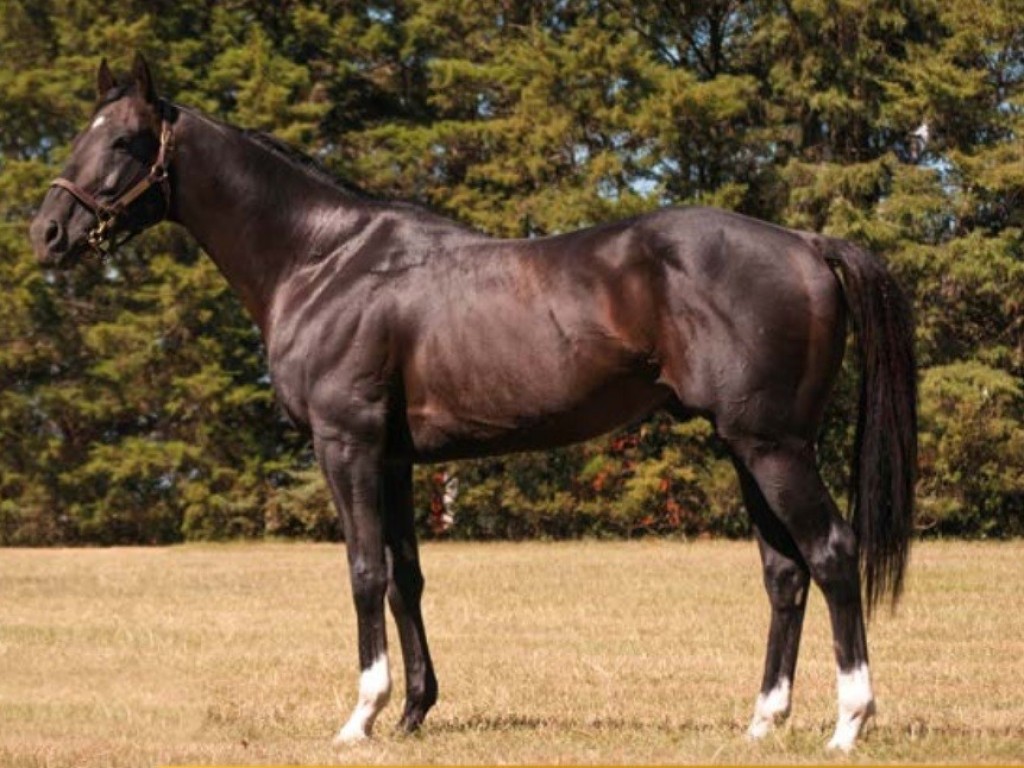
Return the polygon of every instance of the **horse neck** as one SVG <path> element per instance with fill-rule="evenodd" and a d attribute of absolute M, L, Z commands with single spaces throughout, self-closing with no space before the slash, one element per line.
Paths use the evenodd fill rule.
<path fill-rule="evenodd" d="M 173 179 L 173 218 L 190 232 L 217 265 L 267 338 L 270 313 L 276 293 L 295 266 L 305 257 L 332 249 L 346 236 L 346 229 L 355 229 L 360 221 L 355 200 L 336 187 L 307 173 L 244 135 L 241 131 L 185 110 L 179 110 L 174 127 L 175 154 L 171 164 Z"/>

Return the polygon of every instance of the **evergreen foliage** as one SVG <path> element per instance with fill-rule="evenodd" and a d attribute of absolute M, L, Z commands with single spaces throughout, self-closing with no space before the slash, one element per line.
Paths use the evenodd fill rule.
<path fill-rule="evenodd" d="M 497 236 L 532 236 L 559 232 L 672 204 L 709 204 L 854 240 L 882 254 L 915 300 L 922 371 L 920 527 L 931 534 L 999 536 L 1024 532 L 1024 0 L 525 0 L 297 0 L 290 3 L 108 0 L 7 0 L 0 25 L 0 544 L 145 543 L 260 535 L 336 537 L 339 531 L 305 439 L 282 421 L 269 388 L 259 337 L 215 268 L 182 231 L 164 224 L 128 245 L 111 262 L 48 275 L 35 266 L 26 225 L 92 106 L 94 73 L 102 55 L 124 68 L 138 49 L 149 57 L 164 95 L 242 126 L 269 131 L 303 149 L 375 195 L 417 200 Z M 558 451 L 417 470 L 417 513 L 424 534 L 465 537 L 618 536 L 660 533 L 743 535 L 748 527 L 729 462 L 706 424 L 657 419 L 585 445 Z M 839 495 L 844 493 L 856 402 L 855 361 L 849 360 L 824 429 L 822 470 Z M 452 526 L 439 524 L 440 498 L 458 477 Z M 931 140 L 922 151 L 911 135 L 926 122 Z"/>

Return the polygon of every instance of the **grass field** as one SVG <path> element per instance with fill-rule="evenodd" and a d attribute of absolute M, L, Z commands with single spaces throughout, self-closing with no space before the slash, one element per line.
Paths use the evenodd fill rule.
<path fill-rule="evenodd" d="M 371 743 L 335 754 L 329 742 L 354 701 L 357 682 L 353 611 L 339 545 L 267 544 L 92 550 L 0 550 L 0 766 L 150 766 L 159 764 L 500 763 L 1020 762 L 1024 754 L 1024 544 L 928 543 L 915 548 L 907 594 L 896 616 L 882 611 L 869 630 L 879 716 L 857 754 L 846 759 L 823 750 L 835 718 L 834 669 L 824 604 L 816 592 L 810 603 L 790 725 L 764 743 L 751 746 L 743 737 L 760 677 L 768 615 L 755 548 L 750 542 L 430 544 L 422 552 L 428 582 L 424 608 L 442 694 L 420 735 L 402 738 L 392 733 L 404 694 L 396 640 L 392 634 L 395 692 Z"/>

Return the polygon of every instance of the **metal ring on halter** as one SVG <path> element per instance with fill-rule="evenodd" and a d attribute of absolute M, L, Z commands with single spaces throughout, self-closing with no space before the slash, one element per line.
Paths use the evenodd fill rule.
<path fill-rule="evenodd" d="M 101 256 L 106 256 L 110 254 L 110 250 L 104 251 L 103 246 L 113 228 L 116 221 L 116 212 L 107 210 L 99 210 L 95 212 L 97 218 L 97 222 L 87 233 L 87 242 L 92 249 Z"/>

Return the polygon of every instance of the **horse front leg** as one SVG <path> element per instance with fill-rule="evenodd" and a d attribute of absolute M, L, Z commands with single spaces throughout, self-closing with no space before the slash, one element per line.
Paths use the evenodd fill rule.
<path fill-rule="evenodd" d="M 388 576 L 382 518 L 377 502 L 381 479 L 380 447 L 360 440 L 316 438 L 314 447 L 343 524 L 352 590 L 357 616 L 360 677 L 357 703 L 349 719 L 335 738 L 335 746 L 369 738 L 375 720 L 390 698 L 391 683 L 385 626 L 384 602 L 388 584 Z"/>
<path fill-rule="evenodd" d="M 381 494 L 385 525 L 385 538 L 390 568 L 390 576 L 387 596 L 397 627 L 402 649 L 406 681 L 406 702 L 398 728 L 405 732 L 415 731 L 421 724 L 427 712 L 437 701 L 438 687 L 430 654 L 421 609 L 421 600 L 424 582 L 419 560 L 414 517 L 411 463 L 386 466 Z"/>

